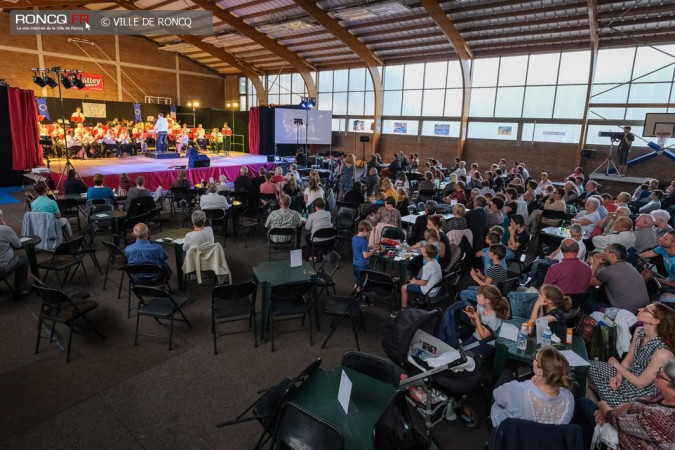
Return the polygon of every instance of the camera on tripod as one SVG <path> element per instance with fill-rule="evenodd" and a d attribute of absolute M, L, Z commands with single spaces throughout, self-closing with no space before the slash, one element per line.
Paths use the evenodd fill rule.
<path fill-rule="evenodd" d="M 598 136 L 601 137 L 608 137 L 613 141 L 617 140 L 621 140 L 625 133 L 621 132 L 599 131 Z"/>

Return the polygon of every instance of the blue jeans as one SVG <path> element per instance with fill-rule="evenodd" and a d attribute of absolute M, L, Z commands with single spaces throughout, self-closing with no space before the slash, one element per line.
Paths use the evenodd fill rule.
<path fill-rule="evenodd" d="M 469 286 L 467 289 L 460 292 L 460 297 L 461 301 L 465 302 L 466 306 L 470 304 L 469 302 L 473 303 L 477 303 L 478 290 L 478 286 Z"/>
<path fill-rule="evenodd" d="M 360 286 L 360 284 L 361 272 L 369 269 L 369 266 L 360 266 L 354 265 L 353 267 L 353 271 L 355 282 L 356 284 Z"/>
<path fill-rule="evenodd" d="M 483 267 L 483 273 L 487 273 L 488 269 L 492 264 L 491 260 L 489 258 L 489 248 L 484 248 L 483 250 L 482 248 L 483 255 L 481 259 L 482 259 Z M 501 265 L 506 269 L 508 269 L 507 264 L 505 260 L 501 260 Z"/>
<path fill-rule="evenodd" d="M 516 253 L 511 249 L 507 247 L 506 250 L 506 255 L 504 259 L 505 263 L 507 264 L 515 259 L 516 259 Z"/>
<path fill-rule="evenodd" d="M 167 151 L 167 132 L 159 132 L 158 134 L 156 148 L 157 146 L 157 151 L 158 153 L 162 153 Z"/>
<path fill-rule="evenodd" d="M 530 271 L 527 276 L 536 282 L 532 285 L 538 288 L 540 286 L 539 279 L 541 276 L 542 283 L 549 268 L 554 264 L 558 263 L 558 260 L 545 258 L 536 261 L 533 265 Z"/>
<path fill-rule="evenodd" d="M 529 319 L 533 308 L 539 296 L 539 293 L 517 292 L 510 292 L 508 295 L 508 299 L 511 306 L 511 312 L 513 317 L 519 317 Z"/>

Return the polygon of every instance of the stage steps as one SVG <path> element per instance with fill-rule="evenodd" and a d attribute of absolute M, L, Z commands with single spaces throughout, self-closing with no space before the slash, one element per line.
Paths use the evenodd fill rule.
<path fill-rule="evenodd" d="M 146 151 L 145 153 L 145 157 L 149 158 L 158 159 L 172 159 L 181 158 L 181 157 L 180 153 L 176 152 L 170 152 L 160 153 L 153 151 Z"/>

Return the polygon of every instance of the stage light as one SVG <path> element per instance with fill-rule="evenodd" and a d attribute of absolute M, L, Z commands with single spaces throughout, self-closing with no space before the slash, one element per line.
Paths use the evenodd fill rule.
<path fill-rule="evenodd" d="M 299 106 L 303 109 L 310 110 L 308 109 L 313 109 L 316 105 L 316 99 L 313 97 L 302 97 Z"/>
<path fill-rule="evenodd" d="M 58 84 L 54 79 L 50 77 L 45 73 L 42 78 L 42 80 L 44 83 L 45 84 L 51 88 L 54 88 L 58 86 Z"/>
<path fill-rule="evenodd" d="M 61 77 L 61 83 L 65 89 L 69 89 L 73 87 L 73 86 L 72 82 L 69 77 L 68 77 L 64 74 L 62 74 Z"/>
<path fill-rule="evenodd" d="M 81 75 L 72 75 L 71 77 L 71 81 L 73 85 L 79 89 L 82 89 L 86 87 L 86 85 L 83 80 L 82 81 Z"/>
<path fill-rule="evenodd" d="M 33 82 L 39 86 L 41 87 L 45 87 L 46 85 L 46 83 L 43 77 L 39 76 L 37 72 L 35 72 L 35 74 L 32 78 Z"/>

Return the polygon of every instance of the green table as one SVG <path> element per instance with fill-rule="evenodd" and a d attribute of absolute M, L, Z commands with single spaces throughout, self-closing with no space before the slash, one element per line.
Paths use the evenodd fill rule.
<path fill-rule="evenodd" d="M 181 242 L 180 244 L 172 242 L 177 239 L 184 239 L 187 233 L 193 231 L 192 229 L 171 229 L 160 233 L 151 235 L 151 241 L 159 244 L 166 248 L 173 248 L 176 266 L 176 274 L 178 278 L 178 283 L 180 291 L 184 289 L 184 274 L 182 268 L 185 258 L 185 253 Z M 163 239 L 171 239 L 166 241 Z"/>
<path fill-rule="evenodd" d="M 390 402 L 395 393 L 395 389 L 390 385 L 348 368 L 338 366 L 328 371 L 320 368 L 297 390 L 290 393 L 287 400 L 298 405 L 331 424 L 340 430 L 344 438 L 344 449 L 355 449 L 360 450 L 373 449 L 373 430 L 377 421 Z M 352 388 L 350 404 L 350 414 L 346 414 L 337 399 L 341 375 L 343 369 L 352 383 Z"/>
<path fill-rule="evenodd" d="M 111 233 L 116 236 L 121 236 L 126 231 L 122 228 L 127 217 L 127 212 L 118 210 L 114 210 L 112 211 L 103 211 L 95 213 L 90 216 L 90 220 L 93 219 L 97 221 L 110 220 L 111 226 Z"/>
<path fill-rule="evenodd" d="M 408 281 L 408 268 L 410 264 L 418 260 L 422 257 L 421 253 L 417 252 L 413 253 L 410 259 L 403 258 L 399 260 L 395 259 L 398 255 L 398 251 L 397 254 L 394 258 L 387 257 L 386 253 L 377 254 L 376 259 L 382 262 L 386 268 L 386 264 L 390 264 L 395 267 L 399 274 L 399 280 L 400 285 L 405 285 Z"/>
<path fill-rule="evenodd" d="M 259 264 L 253 268 L 253 274 L 255 283 L 261 287 L 261 324 L 260 331 L 262 340 L 266 341 L 266 327 L 269 317 L 271 292 L 273 287 L 281 284 L 305 281 L 310 281 L 312 276 L 317 274 L 310 264 L 303 260 L 303 265 L 296 267 L 290 267 L 290 259 L 282 260 L 264 262 Z M 317 330 L 319 329 L 318 316 L 318 310 L 315 303 L 315 317 L 317 325 Z M 312 289 L 312 295 L 316 302 L 316 296 L 315 289 Z"/>
<path fill-rule="evenodd" d="M 499 378 L 506 364 L 506 361 L 510 359 L 527 364 L 531 364 L 539 348 L 536 342 L 536 332 L 528 338 L 528 344 L 525 351 L 518 350 L 517 343 L 510 340 L 498 337 L 496 341 L 496 353 L 493 364 L 492 376 L 494 382 Z M 560 350 L 572 350 L 584 359 L 588 361 L 588 357 L 585 345 L 582 339 L 574 335 L 572 345 L 564 344 L 566 340 L 566 329 L 559 327 L 551 327 L 551 331 L 556 335 L 561 338 L 561 344 L 554 344 L 554 347 Z M 586 396 L 586 381 L 588 374 L 589 366 L 583 366 L 581 367 L 571 367 L 572 376 L 577 380 L 573 390 L 576 399 Z M 522 323 L 526 322 L 526 320 L 517 318 L 503 322 L 515 325 L 519 330 Z"/>

